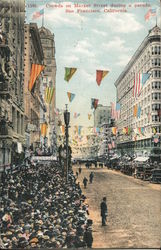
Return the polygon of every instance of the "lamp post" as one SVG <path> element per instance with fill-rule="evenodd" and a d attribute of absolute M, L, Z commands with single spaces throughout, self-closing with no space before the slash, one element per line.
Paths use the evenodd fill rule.
<path fill-rule="evenodd" d="M 69 163 L 68 158 L 69 158 L 68 145 L 68 136 L 69 138 L 68 131 L 70 119 L 70 113 L 67 108 L 67 103 L 66 105 L 66 109 L 64 113 L 65 130 L 66 148 L 66 182 L 68 182 L 68 175 L 69 165 L 68 167 Z"/>

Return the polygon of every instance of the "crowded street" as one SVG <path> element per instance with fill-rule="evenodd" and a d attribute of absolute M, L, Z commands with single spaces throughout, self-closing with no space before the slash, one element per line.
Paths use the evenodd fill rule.
<path fill-rule="evenodd" d="M 87 201 L 89 205 L 89 212 L 93 222 L 93 234 L 94 240 L 93 245 L 94 249 L 98 247 L 103 248 L 159 248 L 161 244 L 161 232 L 160 234 L 161 218 L 160 216 L 161 212 L 161 184 L 154 184 L 136 179 L 130 176 L 124 175 L 119 172 L 105 168 L 96 168 L 87 169 L 82 165 L 82 173 L 78 176 L 78 180 L 81 184 L 83 192 L 87 197 Z M 107 196 L 107 205 L 108 209 L 107 224 L 106 228 L 101 226 L 100 205 L 103 196 Z M 94 172 L 94 176 L 92 184 L 88 183 L 86 189 L 83 188 L 82 181 L 85 175 L 89 181 L 89 175 L 92 170 Z M 78 165 L 73 168 L 77 171 Z"/>

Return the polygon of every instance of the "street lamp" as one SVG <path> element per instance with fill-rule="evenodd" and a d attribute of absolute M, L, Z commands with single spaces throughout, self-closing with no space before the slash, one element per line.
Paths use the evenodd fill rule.
<path fill-rule="evenodd" d="M 68 172 L 69 168 L 68 163 L 69 165 L 68 157 L 69 159 L 68 144 L 68 140 L 69 134 L 68 136 L 68 131 L 70 119 L 70 112 L 68 112 L 67 105 L 66 103 L 66 111 L 65 109 L 64 114 L 65 130 L 66 146 L 66 182 L 68 182 Z"/>

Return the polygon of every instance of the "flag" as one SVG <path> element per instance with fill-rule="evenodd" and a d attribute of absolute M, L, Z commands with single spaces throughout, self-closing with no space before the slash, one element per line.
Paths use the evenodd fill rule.
<path fill-rule="evenodd" d="M 118 103 L 116 103 L 116 111 L 115 118 L 117 121 L 120 117 L 120 104 Z"/>
<path fill-rule="evenodd" d="M 141 107 L 139 105 L 137 112 L 137 118 L 140 118 L 141 114 Z"/>
<path fill-rule="evenodd" d="M 157 131 L 156 132 L 156 128 L 155 129 L 153 126 L 152 131 L 155 135 Z"/>
<path fill-rule="evenodd" d="M 88 114 L 88 119 L 90 120 L 92 115 L 90 114 Z"/>
<path fill-rule="evenodd" d="M 44 15 L 44 9 L 42 9 L 39 11 L 34 13 L 32 17 L 32 20 L 36 19 L 43 15 Z"/>
<path fill-rule="evenodd" d="M 76 133 L 78 133 L 78 126 L 77 125 L 73 126 L 75 127 Z"/>
<path fill-rule="evenodd" d="M 82 126 L 78 126 L 78 134 L 81 135 L 81 132 Z"/>
<path fill-rule="evenodd" d="M 116 135 L 117 131 L 117 128 L 116 127 L 112 127 L 112 131 L 113 135 Z"/>
<path fill-rule="evenodd" d="M 41 126 L 41 136 L 45 137 L 47 133 L 47 124 L 46 123 L 42 123 Z"/>
<path fill-rule="evenodd" d="M 55 89 L 53 87 L 49 88 L 51 87 L 47 87 L 45 93 L 45 99 L 46 103 L 51 104 L 51 102 L 53 97 L 54 91 Z"/>
<path fill-rule="evenodd" d="M 59 109 L 58 108 L 54 108 L 54 111 L 57 116 L 59 113 Z"/>
<path fill-rule="evenodd" d="M 79 117 L 80 115 L 80 113 L 76 113 L 76 111 L 73 116 L 75 118 Z"/>
<path fill-rule="evenodd" d="M 141 127 L 141 134 L 144 135 L 144 127 Z"/>
<path fill-rule="evenodd" d="M 96 70 L 96 81 L 98 85 L 99 87 L 100 85 L 102 80 L 109 72 L 110 71 Z"/>
<path fill-rule="evenodd" d="M 148 73 L 136 73 L 134 74 L 134 78 L 133 93 L 133 97 L 138 97 L 140 94 L 140 92 L 142 88 L 150 76 L 150 74 Z"/>
<path fill-rule="evenodd" d="M 68 82 L 69 82 L 69 81 L 72 77 L 76 71 L 78 69 L 76 68 L 69 68 L 65 67 L 65 75 L 64 80 Z"/>
<path fill-rule="evenodd" d="M 154 135 L 153 138 L 154 143 L 156 143 L 156 145 L 159 141 L 159 136 L 158 135 Z"/>
<path fill-rule="evenodd" d="M 145 16 L 144 15 L 145 21 L 148 21 L 152 16 L 156 16 L 156 9 L 149 9 Z"/>
<path fill-rule="evenodd" d="M 94 109 L 92 108 L 96 109 L 98 104 L 99 99 L 98 101 L 98 99 L 91 98 L 91 109 Z"/>
<path fill-rule="evenodd" d="M 138 109 L 137 105 L 138 104 L 134 105 L 134 109 L 133 114 L 135 118 L 137 115 Z"/>
<path fill-rule="evenodd" d="M 28 87 L 28 88 L 31 93 L 32 88 L 33 89 L 35 82 L 37 78 L 44 69 L 45 67 L 44 65 L 34 64 L 32 64 L 31 72 L 30 75 L 30 79 Z"/>
<path fill-rule="evenodd" d="M 70 102 L 72 102 L 75 96 L 75 94 L 68 92 L 67 93 L 68 97 Z"/>
<path fill-rule="evenodd" d="M 65 126 L 63 125 L 62 124 L 61 129 L 62 134 L 66 133 L 65 132 Z"/>

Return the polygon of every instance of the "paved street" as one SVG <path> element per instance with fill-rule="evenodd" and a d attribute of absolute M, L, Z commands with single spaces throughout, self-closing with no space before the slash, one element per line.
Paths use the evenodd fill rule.
<path fill-rule="evenodd" d="M 90 218 L 93 219 L 93 234 L 94 238 L 93 247 L 108 248 L 159 248 L 161 245 L 161 234 L 160 230 L 161 226 L 161 186 L 158 184 L 151 184 L 148 182 L 144 182 L 129 176 L 124 175 L 119 172 L 109 170 L 105 168 L 101 169 L 95 169 L 93 168 L 88 170 L 84 167 L 82 167 L 82 172 L 78 179 L 81 185 L 83 192 L 87 197 L 87 201 L 89 205 Z M 107 227 L 101 227 L 100 207 L 100 203 L 103 196 L 107 197 L 108 210 Z M 87 189 L 83 189 L 82 180 L 85 175 L 89 180 L 89 175 L 92 169 L 95 175 L 93 183 L 87 185 Z M 75 172 L 78 166 L 73 166 L 74 172 Z"/>

